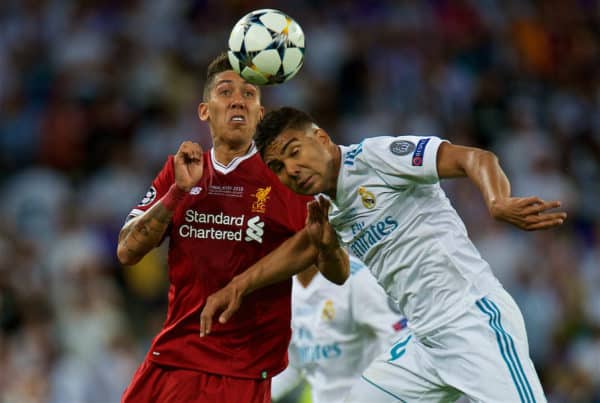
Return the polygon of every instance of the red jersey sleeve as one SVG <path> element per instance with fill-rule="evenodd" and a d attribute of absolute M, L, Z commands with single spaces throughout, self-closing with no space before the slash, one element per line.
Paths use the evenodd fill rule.
<path fill-rule="evenodd" d="M 137 205 L 132 209 L 127 218 L 127 220 L 140 215 L 150 208 L 159 200 L 160 200 L 169 189 L 174 182 L 174 156 L 170 155 L 167 159 L 162 169 L 159 171 L 145 195 Z"/>

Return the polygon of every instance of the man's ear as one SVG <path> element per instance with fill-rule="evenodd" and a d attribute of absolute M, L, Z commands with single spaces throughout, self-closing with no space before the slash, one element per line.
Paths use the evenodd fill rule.
<path fill-rule="evenodd" d="M 324 145 L 326 145 L 332 142 L 331 139 L 326 131 L 319 127 L 318 127 L 314 129 L 314 134 L 318 142 Z"/>
<path fill-rule="evenodd" d="M 199 119 L 202 121 L 208 121 L 209 119 L 208 103 L 203 102 L 199 104 L 197 112 L 198 112 Z"/>

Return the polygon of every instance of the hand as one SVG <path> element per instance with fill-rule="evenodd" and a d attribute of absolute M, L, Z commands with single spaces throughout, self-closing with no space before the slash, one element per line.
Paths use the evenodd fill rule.
<path fill-rule="evenodd" d="M 307 232 L 312 243 L 321 251 L 329 251 L 339 247 L 337 236 L 335 231 L 328 220 L 328 214 L 330 203 L 325 197 L 319 196 L 318 200 L 310 201 L 307 206 L 308 212 L 306 224 Z"/>
<path fill-rule="evenodd" d="M 192 187 L 196 185 L 201 178 L 203 173 L 203 151 L 199 144 L 191 141 L 185 141 L 180 146 L 174 158 L 175 182 L 178 188 L 187 192 L 191 190 Z"/>
<path fill-rule="evenodd" d="M 213 319 L 217 312 L 224 310 L 219 317 L 219 323 L 225 324 L 238 309 L 239 309 L 243 295 L 242 291 L 237 288 L 232 280 L 227 286 L 209 296 L 206 301 L 205 305 L 200 314 L 200 337 L 210 334 Z"/>
<path fill-rule="evenodd" d="M 537 197 L 507 197 L 509 198 L 500 199 L 493 202 L 490 211 L 493 217 L 499 220 L 508 222 L 522 229 L 530 231 L 553 228 L 562 224 L 568 215 L 564 212 L 558 212 L 550 213 L 545 211 L 560 207 L 561 203 L 558 201 L 551 201 L 547 202 Z"/>

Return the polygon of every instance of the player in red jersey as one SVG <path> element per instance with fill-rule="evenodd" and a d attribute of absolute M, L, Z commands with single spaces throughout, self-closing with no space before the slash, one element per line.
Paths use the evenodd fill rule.
<path fill-rule="evenodd" d="M 283 275 L 282 280 L 247 296 L 241 309 L 225 324 L 215 323 L 209 337 L 200 337 L 200 312 L 208 296 L 226 285 L 229 281 L 282 244 L 277 253 L 294 253 L 297 257 L 289 273 L 297 272 L 315 263 L 325 276 L 336 282 L 343 282 L 348 272 L 348 260 L 330 229 L 319 225 L 318 207 L 312 205 L 308 226 L 304 229 L 307 216 L 307 203 L 314 199 L 296 195 L 285 187 L 262 162 L 252 140 L 256 125 L 263 114 L 259 89 L 232 71 L 226 56 L 222 54 L 209 66 L 203 99 L 198 109 L 200 119 L 209 124 L 214 148 L 204 153 L 197 143 L 184 142 L 175 155 L 169 157 L 139 205 L 133 209 L 119 236 L 117 255 L 122 265 L 134 264 L 166 237 L 170 237 L 168 259 L 170 282 L 167 317 L 162 329 L 153 341 L 147 356 L 123 395 L 122 402 L 270 402 L 270 379 L 288 365 L 286 353 L 290 337 L 290 304 L 291 282 Z"/>

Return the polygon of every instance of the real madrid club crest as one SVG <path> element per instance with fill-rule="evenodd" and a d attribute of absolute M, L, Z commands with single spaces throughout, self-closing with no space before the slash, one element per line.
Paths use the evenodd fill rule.
<path fill-rule="evenodd" d="M 361 186 L 358 190 L 358 194 L 360 195 L 362 202 L 363 206 L 368 209 L 370 209 L 374 208 L 376 204 L 376 200 L 374 194 L 369 191 L 365 188 Z"/>
<path fill-rule="evenodd" d="M 329 299 L 324 303 L 323 310 L 321 315 L 321 319 L 330 321 L 334 319 L 335 315 L 335 309 L 332 300 Z"/>

